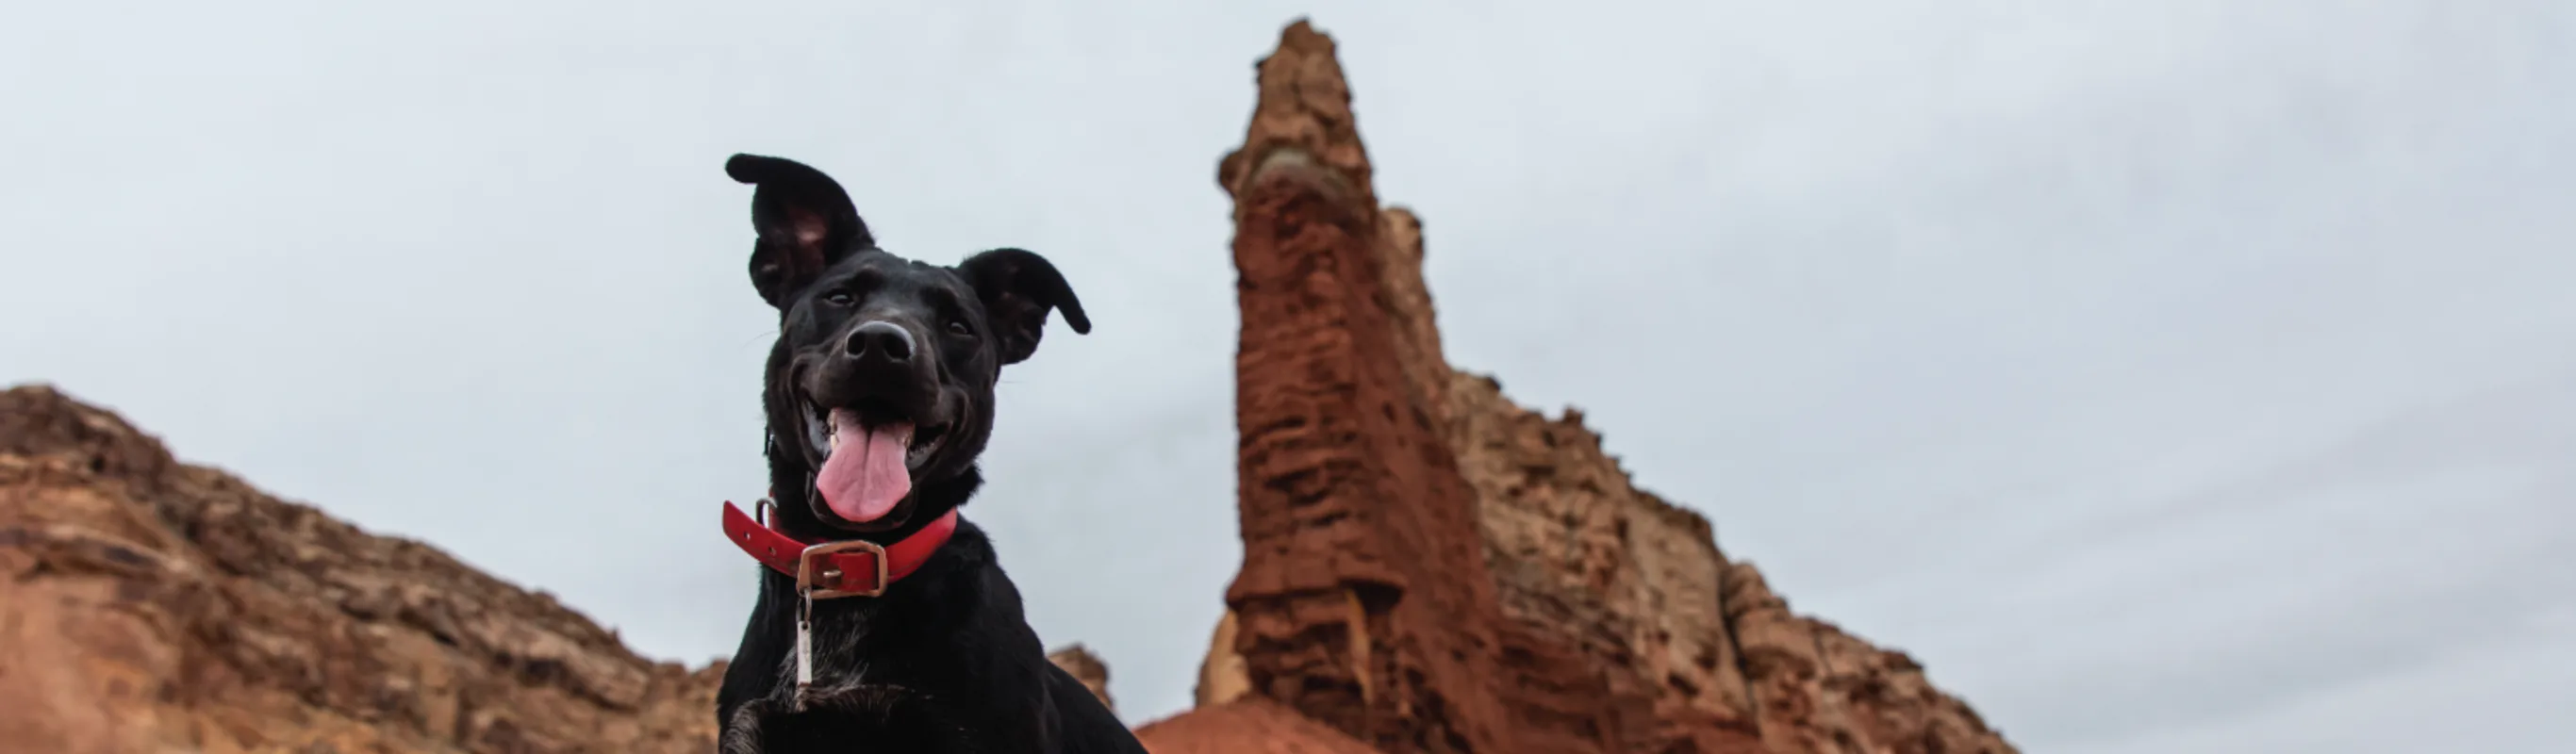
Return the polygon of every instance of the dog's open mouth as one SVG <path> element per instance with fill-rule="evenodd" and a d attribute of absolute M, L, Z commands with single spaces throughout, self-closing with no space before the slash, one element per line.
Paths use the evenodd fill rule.
<path fill-rule="evenodd" d="M 816 490 L 834 513 L 852 524 L 871 524 L 897 510 L 912 489 L 913 477 L 933 456 L 946 434 L 946 424 L 918 425 L 913 419 L 888 407 L 863 404 L 857 407 L 825 409 L 807 405 L 807 439 L 826 453 L 815 479 Z"/>

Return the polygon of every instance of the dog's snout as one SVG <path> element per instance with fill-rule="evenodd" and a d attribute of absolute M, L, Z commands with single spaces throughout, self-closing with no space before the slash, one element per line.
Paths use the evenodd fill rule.
<path fill-rule="evenodd" d="M 846 341 L 845 348 L 848 355 L 864 363 L 904 364 L 910 361 L 916 349 L 914 338 L 907 329 L 891 322 L 875 321 L 865 323 L 854 329 Z"/>

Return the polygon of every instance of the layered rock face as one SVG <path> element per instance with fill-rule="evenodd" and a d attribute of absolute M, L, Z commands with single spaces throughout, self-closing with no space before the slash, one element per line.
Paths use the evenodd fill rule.
<path fill-rule="evenodd" d="M 1200 716 L 1235 718 L 1289 710 L 1387 752 L 2014 752 L 1965 705 L 1935 689 L 1912 660 L 1790 611 L 1750 563 L 1732 562 L 1717 549 L 1708 521 L 1637 489 L 1573 410 L 1554 421 L 1509 402 L 1493 379 L 1456 371 L 1445 361 L 1422 269 L 1422 224 L 1406 210 L 1379 207 L 1332 42 L 1300 21 L 1259 66 L 1259 100 L 1244 147 L 1224 158 L 1218 180 L 1235 197 L 1242 340 L 1238 357 L 1239 496 L 1246 556 L 1198 683 L 1201 709 L 1143 730 L 1158 753 L 1284 750 L 1176 734 L 1211 728 Z"/>
<path fill-rule="evenodd" d="M 180 464 L 158 443 L 116 417 L 41 386 L 0 391 L 0 711 L 0 750 L 59 752 L 706 752 L 713 746 L 713 696 L 722 665 L 696 670 L 645 660 L 624 649 L 616 636 L 540 593 L 527 592 L 486 576 L 423 544 L 369 535 L 305 506 L 279 501 L 217 470 Z"/>
<path fill-rule="evenodd" d="M 1243 318 L 1238 364 L 1239 508 L 1247 555 L 1226 599 L 1236 616 L 1234 646 L 1244 654 L 1247 688 L 1390 751 L 1478 751 L 1500 746 L 1504 719 L 1496 601 L 1492 581 L 1451 576 L 1483 568 L 1470 491 L 1403 369 L 1391 319 L 1380 297 L 1379 214 L 1329 41 L 1299 28 L 1262 67 L 1262 95 L 1248 144 L 1223 162 L 1221 181 L 1237 199 L 1235 253 Z"/>

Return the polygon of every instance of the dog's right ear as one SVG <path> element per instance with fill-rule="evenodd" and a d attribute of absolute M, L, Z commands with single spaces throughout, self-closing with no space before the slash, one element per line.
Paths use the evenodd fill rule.
<path fill-rule="evenodd" d="M 756 186 L 751 217 L 759 238 L 749 266 L 752 280 L 761 297 L 776 307 L 785 308 L 789 297 L 831 265 L 854 251 L 875 245 L 874 240 L 845 191 L 831 178 L 815 168 L 788 159 L 737 153 L 726 162 L 726 174 L 739 182 Z"/>

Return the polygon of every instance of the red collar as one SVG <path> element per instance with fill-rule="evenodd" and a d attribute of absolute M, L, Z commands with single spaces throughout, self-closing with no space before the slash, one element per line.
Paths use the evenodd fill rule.
<path fill-rule="evenodd" d="M 808 544 L 756 521 L 729 501 L 724 504 L 723 529 L 727 539 L 767 567 L 796 579 L 800 589 L 816 599 L 856 596 L 878 597 L 892 583 L 913 573 L 949 540 L 959 522 L 954 508 L 907 538 L 888 546 L 856 540 Z"/>

